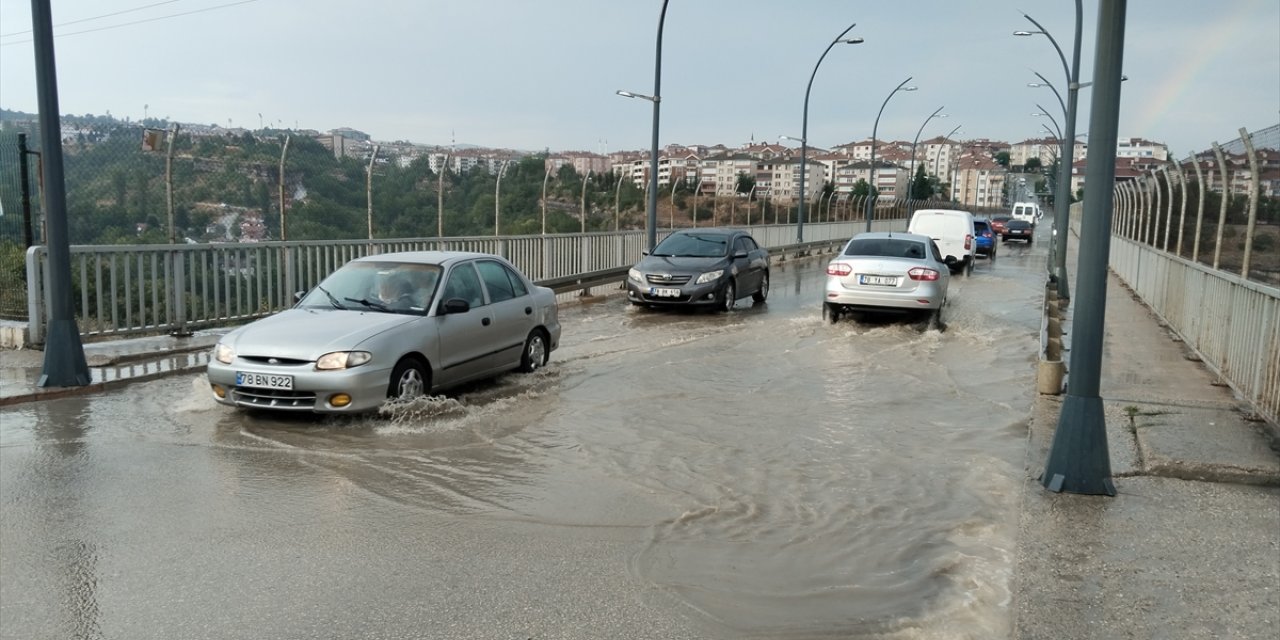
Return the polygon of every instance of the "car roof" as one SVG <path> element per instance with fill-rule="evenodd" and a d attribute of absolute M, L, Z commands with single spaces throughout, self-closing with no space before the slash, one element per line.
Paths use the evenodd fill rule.
<path fill-rule="evenodd" d="M 500 256 L 480 252 L 458 251 L 405 251 L 370 255 L 361 257 L 351 262 L 397 262 L 419 264 L 431 264 L 444 266 L 468 259 L 483 258 L 495 258 L 501 260 Z"/>
<path fill-rule="evenodd" d="M 745 231 L 738 229 L 723 227 L 700 227 L 696 228 L 685 228 L 676 230 L 668 235 L 699 233 L 711 235 L 731 235 L 741 233 L 745 234 Z"/>
<path fill-rule="evenodd" d="M 1030 221 L 1019 219 L 1010 220 L 1007 226 L 1024 226 L 1030 227 L 1031 225 Z"/>
<path fill-rule="evenodd" d="M 852 237 L 851 240 L 866 239 L 888 239 L 886 238 L 912 240 L 929 244 L 933 239 L 928 235 L 889 231 L 887 232 L 866 232 L 860 233 Z"/>

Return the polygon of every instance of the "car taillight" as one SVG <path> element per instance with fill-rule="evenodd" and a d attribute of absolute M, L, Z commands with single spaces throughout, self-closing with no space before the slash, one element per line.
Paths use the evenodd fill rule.
<path fill-rule="evenodd" d="M 971 249 L 974 238 L 972 235 L 967 234 L 965 240 L 964 245 L 964 249 L 967 250 Z"/>
<path fill-rule="evenodd" d="M 909 270 L 908 275 L 912 280 L 919 281 L 936 281 L 939 277 L 939 272 L 935 270 L 921 267 L 917 267 Z"/>
<path fill-rule="evenodd" d="M 833 262 L 828 265 L 826 271 L 828 275 L 839 276 L 847 276 L 852 272 L 852 268 L 850 265 L 842 263 L 837 263 Z"/>

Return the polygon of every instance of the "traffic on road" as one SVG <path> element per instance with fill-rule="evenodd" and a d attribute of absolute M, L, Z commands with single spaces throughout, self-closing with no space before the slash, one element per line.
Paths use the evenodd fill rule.
<path fill-rule="evenodd" d="M 766 298 L 711 311 L 634 305 L 624 291 L 559 305 L 560 346 L 544 368 L 465 383 L 443 393 L 395 399 L 357 416 L 237 409 L 216 403 L 204 373 L 173 376 L 99 394 L 15 405 L 0 410 L 0 504 L 6 516 L 0 521 L 0 626 L 12 637 L 635 637 L 698 638 L 867 636 L 884 637 L 1001 637 L 1009 633 L 1010 574 L 1039 331 L 1045 248 L 1034 242 L 1003 245 L 997 261 L 979 257 L 969 277 L 952 277 L 946 297 L 945 331 L 892 315 L 858 314 L 832 325 L 822 317 L 832 255 L 771 264 Z"/>

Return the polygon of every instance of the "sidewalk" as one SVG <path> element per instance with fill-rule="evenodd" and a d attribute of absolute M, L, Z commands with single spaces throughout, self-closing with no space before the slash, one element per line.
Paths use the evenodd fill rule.
<path fill-rule="evenodd" d="M 99 391 L 111 387 L 201 368 L 207 364 L 210 349 L 226 329 L 195 333 L 189 337 L 158 336 L 109 340 L 84 344 L 83 348 L 92 383 L 81 387 L 39 387 L 38 383 L 43 371 L 44 351 L 30 349 L 0 349 L 0 406 L 23 402 Z"/>
<path fill-rule="evenodd" d="M 1272 443 L 1273 426 L 1247 420 L 1248 404 L 1236 399 L 1132 293 L 1113 273 L 1108 279 L 1101 389 L 1116 497 L 1057 494 L 1044 490 L 1039 481 L 1058 420 L 1063 397 L 1039 395 L 1033 409 L 1012 588 L 1015 639 L 1214 638 L 1280 638 L 1280 456 Z M 1067 261 L 1074 270 L 1075 255 Z"/>

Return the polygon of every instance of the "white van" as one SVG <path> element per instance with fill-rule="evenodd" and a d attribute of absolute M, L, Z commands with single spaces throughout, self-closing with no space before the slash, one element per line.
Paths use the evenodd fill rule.
<path fill-rule="evenodd" d="M 1037 223 L 1042 214 L 1039 205 L 1032 202 L 1018 202 L 1014 204 L 1011 214 L 1014 219 L 1027 221 L 1033 225 Z"/>
<path fill-rule="evenodd" d="M 922 209 L 914 212 L 908 227 L 908 232 L 929 236 L 934 240 L 945 262 L 955 274 L 963 271 L 966 275 L 972 272 L 976 254 L 976 235 L 974 217 L 970 212 L 961 210 L 931 209 Z"/>

